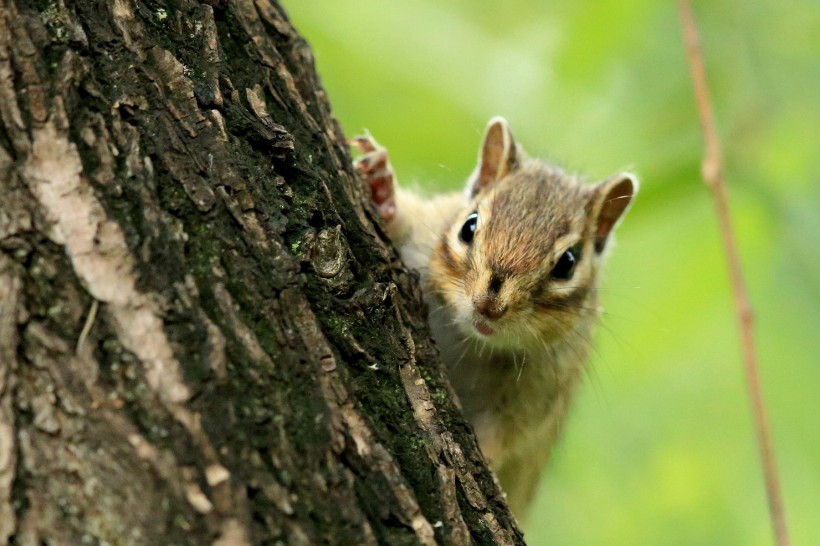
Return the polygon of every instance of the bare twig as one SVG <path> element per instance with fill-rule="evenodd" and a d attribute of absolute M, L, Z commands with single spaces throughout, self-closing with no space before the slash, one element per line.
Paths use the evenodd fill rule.
<path fill-rule="evenodd" d="M 760 455 L 763 467 L 771 519 L 776 542 L 780 546 L 788 546 L 789 540 L 780 485 L 777 472 L 770 430 L 761 388 L 753 332 L 753 313 L 746 290 L 729 212 L 727 188 L 724 179 L 720 145 L 709 98 L 707 82 L 701 52 L 697 27 L 691 9 L 689 0 L 678 0 L 679 12 L 693 83 L 705 148 L 702 164 L 702 175 L 713 194 L 727 259 L 735 306 L 739 324 L 741 342 L 748 388 L 756 426 Z"/>

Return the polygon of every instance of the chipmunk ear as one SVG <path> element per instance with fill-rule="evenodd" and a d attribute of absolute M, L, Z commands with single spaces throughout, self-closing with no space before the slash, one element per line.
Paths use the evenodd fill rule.
<path fill-rule="evenodd" d="M 639 185 L 637 178 L 632 173 L 621 173 L 598 184 L 595 188 L 594 194 L 590 202 L 591 208 L 591 217 L 594 223 L 593 227 L 594 247 L 596 252 L 600 253 L 604 250 L 608 236 L 623 216 L 637 193 Z"/>
<path fill-rule="evenodd" d="M 471 197 L 504 177 L 518 165 L 519 150 L 506 120 L 502 117 L 496 116 L 489 121 L 479 154 L 479 162 L 468 184 L 468 195 Z"/>

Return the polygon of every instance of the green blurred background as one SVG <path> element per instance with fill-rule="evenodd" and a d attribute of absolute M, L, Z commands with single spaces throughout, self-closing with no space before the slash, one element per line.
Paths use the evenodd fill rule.
<path fill-rule="evenodd" d="M 491 115 L 504 115 L 527 150 L 598 180 L 625 167 L 638 173 L 643 184 L 638 199 L 618 233 L 618 244 L 609 264 L 603 299 L 607 311 L 597 335 L 598 351 L 563 438 L 546 471 L 537 501 L 525 527 L 528 544 L 587 545 L 764 545 L 773 543 L 747 397 L 727 276 L 711 198 L 698 177 L 702 145 L 674 2 L 639 0 L 557 2 L 542 0 L 283 0 L 294 23 L 311 44 L 334 110 L 349 136 L 368 128 L 389 149 L 400 180 L 433 189 L 459 189 L 474 165 L 481 133 Z M 795 545 L 820 545 L 820 143 L 820 4 L 815 0 L 785 2 L 724 0 L 695 3 L 725 155 L 733 209 L 748 286 L 756 311 L 762 377 L 773 430 L 791 534 Z"/>

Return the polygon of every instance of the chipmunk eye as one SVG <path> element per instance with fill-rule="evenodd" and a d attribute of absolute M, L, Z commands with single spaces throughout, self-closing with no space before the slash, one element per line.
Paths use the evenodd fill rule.
<path fill-rule="evenodd" d="M 472 212 L 467 218 L 465 222 L 462 226 L 459 233 L 459 237 L 461 241 L 469 245 L 473 240 L 477 224 L 477 212 Z"/>
<path fill-rule="evenodd" d="M 576 265 L 580 258 L 580 245 L 576 245 L 563 253 L 551 271 L 550 276 L 555 279 L 566 280 L 570 279 L 573 276 Z"/>

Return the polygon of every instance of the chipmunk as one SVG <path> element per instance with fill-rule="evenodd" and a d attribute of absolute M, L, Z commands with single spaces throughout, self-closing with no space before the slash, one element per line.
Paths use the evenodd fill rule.
<path fill-rule="evenodd" d="M 482 452 L 499 479 L 512 512 L 522 518 L 533 495 L 539 474 L 566 418 L 570 398 L 584 370 L 597 316 L 599 272 L 614 228 L 635 196 L 639 185 L 634 175 L 624 172 L 593 186 L 539 159 L 530 159 L 515 141 L 506 121 L 498 116 L 489 121 L 479 154 L 478 166 L 467 181 L 466 191 L 426 197 L 398 186 L 385 149 L 369 136 L 355 138 L 352 144 L 363 153 L 354 163 L 361 177 L 370 185 L 371 195 L 405 263 L 420 272 L 423 291 L 428 304 L 431 331 L 465 415 L 475 431 Z"/>

